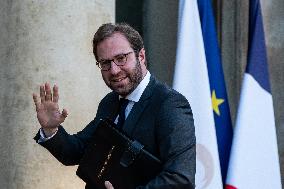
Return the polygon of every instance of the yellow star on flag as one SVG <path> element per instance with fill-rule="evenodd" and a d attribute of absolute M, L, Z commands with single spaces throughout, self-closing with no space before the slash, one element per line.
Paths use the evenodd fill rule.
<path fill-rule="evenodd" d="M 221 105 L 224 101 L 224 99 L 218 99 L 216 96 L 215 90 L 213 90 L 212 93 L 211 100 L 212 98 L 212 103 L 213 111 L 219 116 L 220 116 L 219 105 Z"/>

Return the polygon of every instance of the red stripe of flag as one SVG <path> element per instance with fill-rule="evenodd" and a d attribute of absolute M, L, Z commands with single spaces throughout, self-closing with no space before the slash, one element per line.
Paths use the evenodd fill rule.
<path fill-rule="evenodd" d="M 226 184 L 226 185 L 225 189 L 237 189 L 237 188 L 231 185 Z"/>

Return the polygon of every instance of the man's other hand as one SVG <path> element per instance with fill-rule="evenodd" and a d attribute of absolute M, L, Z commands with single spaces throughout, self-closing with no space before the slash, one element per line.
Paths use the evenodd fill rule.
<path fill-rule="evenodd" d="M 110 182 L 109 181 L 105 181 L 105 185 L 106 189 L 114 189 L 114 188 Z"/>

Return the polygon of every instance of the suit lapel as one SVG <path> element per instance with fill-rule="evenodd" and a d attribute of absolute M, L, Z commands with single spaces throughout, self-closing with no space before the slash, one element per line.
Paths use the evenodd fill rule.
<path fill-rule="evenodd" d="M 155 78 L 152 76 L 151 75 L 150 81 L 148 85 L 145 89 L 141 97 L 137 103 L 135 103 L 123 126 L 124 133 L 125 131 L 128 136 L 131 136 L 133 131 L 137 124 L 137 122 L 142 114 L 145 108 L 149 105 L 150 99 L 150 98 L 152 95 L 155 84 Z"/>

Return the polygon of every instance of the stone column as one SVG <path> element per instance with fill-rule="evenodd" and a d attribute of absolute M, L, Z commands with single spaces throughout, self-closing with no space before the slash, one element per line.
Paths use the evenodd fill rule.
<path fill-rule="evenodd" d="M 150 71 L 160 80 L 167 83 L 170 87 L 172 84 L 173 76 L 175 64 L 176 56 L 177 37 L 178 17 L 178 13 L 179 1 L 167 1 L 167 3 L 161 1 L 145 0 L 143 5 L 145 11 L 143 19 L 143 25 L 144 41 L 146 49 L 147 61 Z"/>
<path fill-rule="evenodd" d="M 95 60 L 92 54 L 92 36 L 100 24 L 114 21 L 115 0 L 67 0 L 63 1 L 49 0 L 1 0 L 0 5 L 0 112 L 0 180 L 2 189 L 27 189 L 39 188 L 43 189 L 60 188 L 76 189 L 84 188 L 84 184 L 75 174 L 77 166 L 66 167 L 61 164 L 40 145 L 36 144 L 33 138 L 39 128 L 32 99 L 32 92 L 39 92 L 39 85 L 46 81 L 59 86 L 60 94 L 60 107 L 69 110 L 69 116 L 63 125 L 69 133 L 73 133 L 79 131 L 90 121 L 94 118 L 99 101 L 109 90 L 105 86 L 101 78 L 100 72 L 95 64 Z"/>

